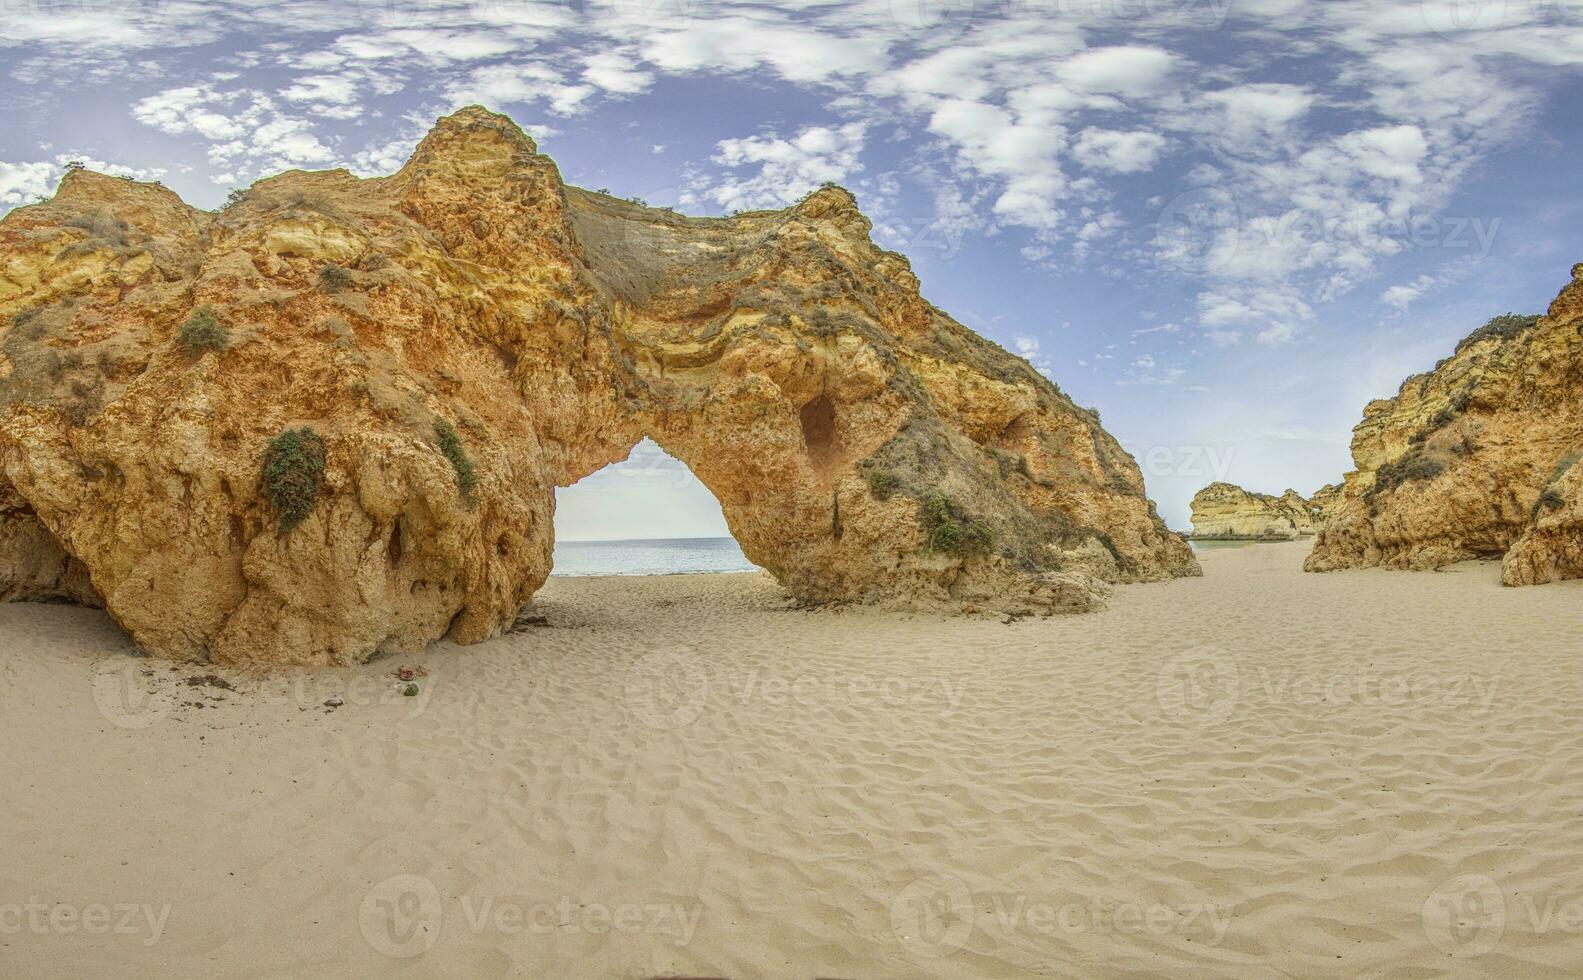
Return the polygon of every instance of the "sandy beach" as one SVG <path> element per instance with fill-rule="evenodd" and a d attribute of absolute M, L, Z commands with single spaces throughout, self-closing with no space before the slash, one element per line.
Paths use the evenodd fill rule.
<path fill-rule="evenodd" d="M 1043 619 L 942 618 L 858 609 L 797 610 L 763 574 L 551 580 L 510 636 L 466 649 L 442 644 L 417 659 L 419 693 L 404 697 L 386 660 L 357 670 L 247 673 L 141 659 L 104 613 L 60 605 L 0 605 L 0 773 L 6 785 L 0 829 L 0 973 L 11 976 L 442 977 L 1566 976 L 1583 972 L 1583 582 L 1502 589 L 1498 564 L 1466 563 L 1443 573 L 1301 573 L 1307 542 L 1206 551 L 1203 578 L 1121 588 L 1105 613 Z"/>

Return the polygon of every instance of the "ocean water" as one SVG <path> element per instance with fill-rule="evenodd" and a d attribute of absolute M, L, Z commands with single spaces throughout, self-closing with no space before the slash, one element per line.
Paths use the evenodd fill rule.
<path fill-rule="evenodd" d="M 556 541 L 552 574 L 569 576 L 648 575 L 753 571 L 759 568 L 746 559 L 733 537 L 709 538 L 639 539 L 604 541 Z M 1247 547 L 1261 542 L 1245 540 L 1189 540 L 1194 552 Z"/>
<path fill-rule="evenodd" d="M 758 568 L 747 560 L 732 537 L 716 538 L 690 538 L 601 541 L 556 541 L 554 548 L 552 574 L 571 576 L 615 575 L 645 575 L 752 571 Z"/>

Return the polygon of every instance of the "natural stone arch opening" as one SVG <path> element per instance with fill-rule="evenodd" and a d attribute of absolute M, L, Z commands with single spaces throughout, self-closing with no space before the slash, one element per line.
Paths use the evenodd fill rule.
<path fill-rule="evenodd" d="M 0 594 L 70 593 L 81 576 L 143 650 L 192 661 L 330 664 L 418 650 L 439 637 L 474 644 L 507 629 L 550 572 L 554 492 L 623 457 L 646 435 L 686 465 L 716 498 L 741 549 L 803 603 L 868 602 L 952 610 L 1083 611 L 1103 605 L 1108 584 L 1197 574 L 1190 549 L 1159 520 L 1134 461 L 1087 411 L 1031 367 L 926 302 L 906 257 L 877 247 L 851 193 L 827 185 L 787 209 L 695 218 L 564 185 L 556 165 L 509 119 L 474 106 L 440 121 L 398 174 L 365 181 L 345 171 L 291 172 L 260 181 L 218 213 L 193 209 L 166 188 L 72 170 L 53 200 L 0 218 L 0 482 L 11 512 L 39 523 L 1 540 Z M 263 484 L 263 461 L 276 438 L 307 428 L 323 443 L 304 513 L 291 521 Z M 219 345 L 189 345 L 181 332 L 201 312 L 225 328 Z"/>
<path fill-rule="evenodd" d="M 746 558 L 729 526 L 719 500 L 683 461 L 668 453 L 652 440 L 644 437 L 623 459 L 609 464 L 570 485 L 556 489 L 551 576 L 655 574 L 674 571 L 697 572 L 762 570 Z"/>

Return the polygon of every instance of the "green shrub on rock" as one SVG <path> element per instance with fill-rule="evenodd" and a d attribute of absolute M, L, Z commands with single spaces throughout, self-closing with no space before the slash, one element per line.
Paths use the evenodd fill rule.
<path fill-rule="evenodd" d="M 321 291 L 327 293 L 337 293 L 349 288 L 355 284 L 355 279 L 347 269 L 337 264 L 330 264 L 321 268 L 317 276 L 316 284 Z"/>
<path fill-rule="evenodd" d="M 1445 468 L 1444 463 L 1428 455 L 1421 445 L 1415 445 L 1399 458 L 1378 468 L 1374 485 L 1364 495 L 1366 500 L 1372 500 L 1376 495 L 1387 493 L 1408 482 L 1430 480 L 1439 475 Z"/>
<path fill-rule="evenodd" d="M 896 490 L 899 482 L 892 473 L 881 471 L 877 471 L 869 474 L 867 482 L 870 493 L 875 499 L 883 501 L 888 500 Z"/>
<path fill-rule="evenodd" d="M 449 421 L 437 418 L 434 426 L 437 443 L 442 453 L 450 463 L 455 473 L 458 486 L 463 496 L 469 503 L 473 502 L 477 479 L 476 470 L 457 431 Z"/>
<path fill-rule="evenodd" d="M 178 341 L 189 351 L 198 352 L 204 350 L 225 350 L 229 343 L 229 330 L 214 316 L 210 307 L 204 306 L 194 311 L 178 332 Z"/>
<path fill-rule="evenodd" d="M 930 551 L 959 555 L 973 555 L 986 554 L 992 549 L 994 538 L 993 529 L 986 524 L 970 517 L 951 497 L 937 491 L 930 491 L 921 499 L 918 518 L 927 533 L 927 545 Z"/>
<path fill-rule="evenodd" d="M 321 437 L 309 427 L 284 430 L 271 441 L 266 452 L 263 473 L 263 490 L 278 518 L 282 531 L 289 531 L 302 522 L 311 512 L 319 494 L 326 463 L 325 445 Z"/>

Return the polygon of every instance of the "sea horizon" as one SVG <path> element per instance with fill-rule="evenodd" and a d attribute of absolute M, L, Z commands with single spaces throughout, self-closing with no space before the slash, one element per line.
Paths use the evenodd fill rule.
<path fill-rule="evenodd" d="M 747 559 L 733 537 L 684 537 L 560 540 L 555 542 L 550 575 L 573 577 L 616 575 L 625 576 L 691 574 L 755 571 L 759 568 Z"/>

